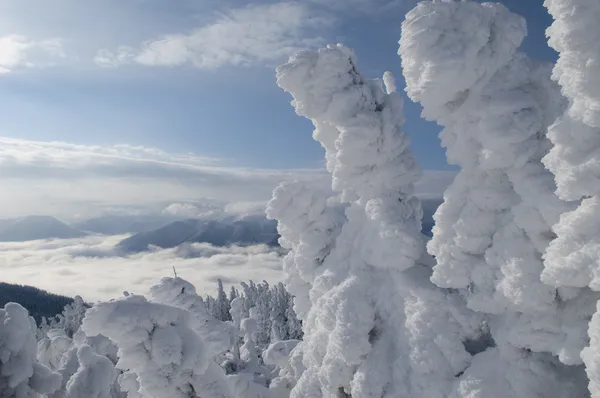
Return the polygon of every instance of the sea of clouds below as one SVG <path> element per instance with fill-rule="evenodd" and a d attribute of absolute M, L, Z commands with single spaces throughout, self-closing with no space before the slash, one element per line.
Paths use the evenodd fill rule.
<path fill-rule="evenodd" d="M 0 274 L 4 282 L 30 285 L 52 292 L 69 296 L 80 295 L 87 301 L 105 300 L 121 296 L 124 291 L 144 295 L 148 288 L 166 276 L 172 276 L 174 266 L 178 275 L 194 284 L 199 294 L 215 294 L 217 279 L 221 279 L 226 286 L 237 285 L 244 281 L 253 280 L 257 282 L 265 280 L 272 284 L 282 280 L 281 259 L 282 253 L 264 245 L 244 247 L 216 247 L 208 244 L 196 243 L 171 249 L 158 249 L 148 252 L 121 257 L 114 252 L 114 245 L 127 236 L 89 236 L 84 238 L 6 243 L 0 243 Z"/>

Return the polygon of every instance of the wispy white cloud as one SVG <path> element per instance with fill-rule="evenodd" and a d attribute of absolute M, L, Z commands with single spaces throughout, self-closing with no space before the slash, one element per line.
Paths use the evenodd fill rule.
<path fill-rule="evenodd" d="M 239 202 L 264 202 L 270 198 L 272 190 L 282 181 L 295 180 L 326 181 L 326 174 L 321 170 L 277 170 L 245 168 L 229 166 L 222 160 L 189 154 L 183 155 L 167 153 L 153 148 L 122 145 L 112 146 L 88 146 L 65 143 L 21 140 L 0 137 L 0 202 L 0 217 L 11 217 L 34 213 L 55 215 L 66 218 L 79 214 L 89 215 L 103 208 L 120 206 L 139 207 L 163 206 L 167 203 L 194 202 L 201 198 L 212 199 L 222 203 Z"/>
<path fill-rule="evenodd" d="M 81 239 L 27 242 L 23 243 L 0 243 L 0 273 L 4 282 L 32 285 L 53 292 L 69 295 L 81 295 L 87 300 L 102 300 L 118 297 L 126 290 L 133 293 L 143 294 L 155 283 L 163 277 L 172 275 L 172 266 L 176 268 L 178 275 L 192 282 L 201 294 L 214 294 L 217 279 L 221 278 L 228 285 L 236 285 L 240 282 L 250 280 L 258 281 L 267 280 L 270 284 L 282 281 L 281 254 L 265 246 L 235 247 L 222 248 L 204 244 L 193 244 L 184 248 L 159 250 L 125 257 L 114 256 L 113 247 L 123 236 L 104 237 L 93 236 Z"/>
<path fill-rule="evenodd" d="M 57 60 L 67 58 L 63 48 L 63 43 L 61 39 L 56 38 L 37 41 L 31 40 L 24 36 L 11 34 L 9 35 L 0 36 L 0 74 L 6 74 L 16 69 L 25 68 L 35 68 L 51 66 L 55 64 Z"/>
<path fill-rule="evenodd" d="M 329 175 L 322 169 L 267 169 L 247 168 L 232 166 L 224 160 L 190 154 L 178 154 L 168 153 L 154 148 L 124 145 L 106 146 L 91 146 L 66 143 L 23 140 L 0 137 L 0 218 L 36 214 L 46 214 L 68 219 L 95 215 L 119 208 L 160 211 L 170 204 L 177 203 L 167 212 L 185 214 L 204 214 L 213 210 L 235 213 L 255 213 L 270 199 L 272 191 L 280 182 L 293 180 L 311 181 L 316 184 L 330 184 Z M 423 178 L 417 185 L 417 193 L 424 197 L 439 197 L 454 177 L 454 172 L 438 171 L 426 171 Z M 196 207 L 200 201 L 210 207 Z"/>
<path fill-rule="evenodd" d="M 234 9 L 221 14 L 217 19 L 187 34 L 171 34 L 158 39 L 146 42 L 138 48 L 122 46 L 115 51 L 104 49 L 98 52 L 94 61 L 101 66 L 112 67 L 124 64 L 136 63 L 148 66 L 177 66 L 188 64 L 201 69 L 211 69 L 227 65 L 241 66 L 274 62 L 300 50 L 322 44 L 323 40 L 317 32 L 330 24 L 331 20 L 313 15 L 307 5 L 295 2 L 283 2 L 271 4 L 255 4 L 242 8 Z"/>

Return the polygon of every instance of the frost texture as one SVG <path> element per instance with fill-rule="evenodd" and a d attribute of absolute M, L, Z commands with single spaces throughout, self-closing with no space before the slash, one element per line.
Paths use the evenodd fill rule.
<path fill-rule="evenodd" d="M 422 3 L 408 15 L 403 27 L 400 50 L 409 96 L 424 105 L 424 116 L 443 125 L 442 142 L 447 149 L 449 161 L 462 167 L 461 171 L 445 194 L 445 201 L 435 215 L 434 237 L 427 247 L 437 260 L 432 280 L 441 287 L 471 288 L 470 308 L 491 313 L 501 313 L 507 310 L 530 311 L 544 310 L 553 304 L 555 293 L 553 288 L 543 284 L 539 277 L 543 269 L 541 255 L 552 238 L 551 227 L 569 207 L 555 196 L 552 175 L 544 169 L 541 159 L 550 147 L 545 135 L 547 127 L 561 111 L 563 105 L 557 89 L 550 80 L 550 69 L 545 65 L 539 65 L 516 51 L 526 33 L 524 20 L 498 4 L 467 2 L 446 2 L 442 3 Z"/>
<path fill-rule="evenodd" d="M 541 278 L 544 282 L 575 295 L 591 296 L 590 290 L 600 292 L 600 166 L 600 30 L 597 25 L 600 18 L 600 2 L 592 0 L 545 0 L 545 5 L 555 21 L 547 31 L 549 43 L 559 54 L 559 59 L 553 70 L 553 77 L 560 85 L 563 93 L 569 100 L 569 107 L 550 129 L 548 135 L 554 146 L 543 160 L 545 164 L 555 175 L 558 196 L 566 200 L 580 201 L 576 209 L 562 215 L 554 230 L 557 236 L 547 249 L 545 256 L 545 268 Z M 586 316 L 595 311 L 588 328 L 586 322 L 589 317 L 581 317 L 570 327 L 580 332 L 588 331 L 589 345 L 581 354 L 589 379 L 589 390 L 593 398 L 600 397 L 600 361 L 599 314 L 597 310 L 587 311 L 590 306 L 586 307 Z"/>
<path fill-rule="evenodd" d="M 192 327 L 201 337 L 204 343 L 206 343 L 210 352 L 210 356 L 215 356 L 228 350 L 234 337 L 234 327 L 229 323 L 220 321 L 211 316 L 206 309 L 206 305 L 200 296 L 197 295 L 195 288 L 191 283 L 180 278 L 173 278 L 165 277 L 157 284 L 151 287 L 150 291 L 150 295 L 154 301 L 186 310 L 194 315 L 194 322 L 191 323 Z"/>
<path fill-rule="evenodd" d="M 468 365 L 469 357 L 460 341 L 476 331 L 478 324 L 474 317 L 459 312 L 451 299 L 429 282 L 429 270 L 423 266 L 415 266 L 424 253 L 424 238 L 420 233 L 422 212 L 420 202 L 413 196 L 413 186 L 421 173 L 409 148 L 409 140 L 401 129 L 403 123 L 402 98 L 395 92 L 393 75 L 385 74 L 385 87 L 381 80 L 368 81 L 357 72 L 354 52 L 340 44 L 314 52 L 308 51 L 297 54 L 277 69 L 277 83 L 294 97 L 293 105 L 297 113 L 310 119 L 316 127 L 313 136 L 326 150 L 327 169 L 332 173 L 332 188 L 341 194 L 342 203 L 346 204 L 345 223 L 329 222 L 332 218 L 321 195 L 304 191 L 301 196 L 306 198 L 293 203 L 294 193 L 302 190 L 294 186 L 284 186 L 275 191 L 270 216 L 280 220 L 284 238 L 292 242 L 290 257 L 296 256 L 302 232 L 309 231 L 318 219 L 322 225 L 341 225 L 340 233 L 328 235 L 328 255 L 315 267 L 314 249 L 305 266 L 288 267 L 286 271 L 295 279 L 300 272 L 319 270 L 304 281 L 310 302 L 303 307 L 304 341 L 302 345 L 302 375 L 291 392 L 291 397 L 444 397 L 448 383 Z M 288 233 L 297 218 L 304 218 L 306 227 Z M 431 331 L 424 330 L 423 325 L 433 325 Z"/>
<path fill-rule="evenodd" d="M 193 329 L 193 315 L 187 311 L 162 304 L 148 302 L 144 297 L 132 295 L 121 299 L 97 304 L 87 312 L 82 328 L 89 337 L 100 334 L 108 337 L 119 346 L 117 367 L 135 372 L 140 388 L 139 392 L 142 396 L 155 397 L 193 397 L 206 382 L 202 376 L 208 371 L 210 362 L 208 349 L 200 337 Z"/>
<path fill-rule="evenodd" d="M 286 287 L 294 296 L 294 310 L 300 319 L 304 319 L 310 308 L 309 292 L 316 276 L 323 271 L 322 265 L 329 254 L 345 220 L 343 214 L 339 209 L 328 204 L 328 200 L 334 193 L 317 190 L 302 182 L 288 182 L 280 185 L 273 193 L 273 197 L 267 207 L 267 217 L 278 220 L 278 231 L 281 236 L 280 240 L 281 246 L 291 250 L 283 260 L 283 269 L 286 275 Z"/>
<path fill-rule="evenodd" d="M 28 314 L 27 310 L 17 303 L 7 303 L 4 308 L 0 308 L 0 397 L 31 398 L 39 397 L 39 394 L 49 394 L 60 388 L 61 378 L 59 374 L 51 372 L 49 368 L 36 361 L 36 326 L 34 320 Z"/>
<path fill-rule="evenodd" d="M 77 356 L 80 367 L 77 371 L 69 380 L 67 384 L 67 398 L 78 398 L 82 397 L 91 398 L 111 398 L 111 389 L 117 375 L 113 363 L 106 357 L 95 353 L 91 347 L 87 345 L 82 345 L 77 351 Z"/>
<path fill-rule="evenodd" d="M 550 128 L 549 137 L 555 146 L 544 159 L 545 164 L 555 175 L 559 195 L 568 200 L 585 199 L 576 210 L 563 216 L 554 230 L 558 236 L 548 250 L 543 277 L 546 282 L 557 286 L 590 287 L 595 290 L 600 290 L 600 230 L 597 222 L 600 212 L 600 40 L 600 31 L 597 26 L 600 3 L 588 0 L 545 1 L 546 7 L 556 20 L 548 30 L 549 44 L 561 54 L 552 75 L 560 83 L 563 92 L 570 100 L 569 110 Z"/>
<path fill-rule="evenodd" d="M 548 128 L 565 108 L 564 100 L 552 80 L 549 66 L 535 63 L 517 50 L 526 34 L 525 21 L 500 4 L 446 1 L 421 3 L 408 14 L 403 26 L 400 48 L 408 95 L 423 105 L 423 116 L 445 127 L 440 135 L 450 161 L 462 169 L 444 195 L 444 202 L 434 216 L 436 224 L 427 250 L 438 260 L 431 280 L 440 287 L 460 289 L 465 293 L 469 309 L 490 314 L 490 332 L 496 343 L 499 361 L 521 355 L 523 363 L 519 375 L 499 382 L 512 389 L 516 396 L 534 395 L 563 397 L 564 391 L 556 388 L 545 389 L 550 380 L 573 370 L 553 362 L 548 354 L 524 354 L 530 350 L 558 355 L 564 364 L 579 364 L 578 354 L 586 343 L 581 332 L 570 323 L 589 316 L 590 298 L 543 283 L 541 277 L 544 270 L 543 253 L 554 238 L 552 227 L 563 213 L 573 208 L 573 204 L 557 198 L 552 174 L 545 169 L 542 160 L 552 145 L 546 137 Z M 471 375 L 478 374 L 489 380 L 496 376 L 482 374 L 483 370 L 465 372 L 458 387 Z M 491 352 L 476 354 L 472 367 L 484 356 L 492 356 Z M 542 365 L 550 373 L 544 374 L 534 370 Z M 459 396 L 472 396 L 465 390 Z"/>

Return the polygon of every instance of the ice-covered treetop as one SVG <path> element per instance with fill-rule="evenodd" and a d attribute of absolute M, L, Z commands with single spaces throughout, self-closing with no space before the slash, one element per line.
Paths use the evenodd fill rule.
<path fill-rule="evenodd" d="M 559 58 L 553 71 L 553 78 L 559 82 L 563 93 L 570 101 L 569 109 L 561 119 L 550 129 L 549 136 L 554 146 L 544 161 L 547 168 L 555 174 L 559 196 L 566 200 L 577 200 L 587 197 L 600 195 L 600 35 L 598 24 L 600 17 L 600 2 L 596 0 L 546 0 L 545 5 L 555 21 L 547 31 L 550 46 L 559 52 Z"/>
<path fill-rule="evenodd" d="M 399 52 L 406 81 L 406 91 L 410 98 L 424 106 L 423 117 L 432 120 L 440 120 L 440 116 L 450 113 L 463 101 L 474 87 L 482 87 L 501 68 L 509 62 L 526 35 L 526 24 L 523 18 L 511 12 L 501 4 L 489 3 L 445 1 L 441 2 L 421 2 L 413 10 L 408 13 L 404 22 Z"/>
<path fill-rule="evenodd" d="M 394 92 L 386 93 L 381 80 L 367 80 L 357 71 L 355 55 L 351 49 L 339 44 L 328 46 L 317 51 L 305 51 L 292 56 L 287 63 L 277 68 L 277 84 L 294 96 L 293 104 L 297 113 L 312 120 L 316 128 L 314 138 L 321 143 L 326 150 L 328 168 L 332 173 L 334 190 L 344 193 L 345 197 L 361 198 L 367 200 L 389 194 L 411 196 L 414 182 L 420 177 L 420 170 L 409 148 L 409 138 L 400 130 L 403 123 L 402 97 Z M 393 78 L 389 72 L 386 76 L 386 86 L 389 91 L 393 90 Z"/>

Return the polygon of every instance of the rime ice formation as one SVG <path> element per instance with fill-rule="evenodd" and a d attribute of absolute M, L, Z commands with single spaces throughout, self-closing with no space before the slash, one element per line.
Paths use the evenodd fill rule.
<path fill-rule="evenodd" d="M 537 64 L 516 51 L 526 33 L 524 20 L 500 4 L 468 2 L 422 3 L 409 13 L 403 27 L 400 51 L 409 96 L 422 104 L 424 117 L 445 126 L 440 136 L 448 152 L 448 161 L 461 166 L 461 171 L 445 194 L 444 202 L 435 215 L 434 237 L 428 246 L 429 252 L 437 257 L 432 280 L 441 287 L 470 288 L 469 306 L 477 310 L 492 313 L 502 313 L 508 310 L 525 312 L 543 310 L 553 305 L 555 293 L 553 288 L 542 283 L 539 277 L 543 269 L 541 256 L 553 236 L 551 227 L 570 206 L 556 197 L 551 173 L 545 171 L 541 161 L 550 144 L 545 136 L 547 127 L 562 110 L 562 99 L 551 81 L 549 67 Z"/>
<path fill-rule="evenodd" d="M 41 394 L 50 394 L 60 388 L 61 378 L 59 374 L 51 372 L 49 368 L 38 362 L 36 358 L 36 341 L 35 336 L 36 328 L 34 320 L 28 314 L 27 310 L 17 303 L 7 303 L 4 308 L 0 308 L 0 396 L 4 397 L 27 398 L 37 397 Z"/>
<path fill-rule="evenodd" d="M 321 266 L 329 254 L 345 220 L 343 213 L 338 209 L 328 205 L 328 200 L 334 194 L 314 189 L 307 183 L 299 182 L 290 182 L 279 185 L 273 193 L 273 197 L 267 207 L 267 217 L 278 220 L 278 230 L 281 236 L 280 241 L 281 246 L 291 250 L 283 260 L 283 269 L 286 275 L 286 285 L 288 289 L 294 296 L 294 309 L 300 319 L 304 319 L 310 308 L 309 292 L 316 276 L 323 270 Z"/>
<path fill-rule="evenodd" d="M 188 311 L 195 316 L 191 327 L 201 336 L 203 342 L 206 343 L 212 357 L 225 351 L 230 347 L 233 340 L 234 330 L 231 324 L 216 319 L 209 314 L 201 297 L 197 295 L 195 287 L 187 281 L 177 277 L 176 278 L 164 277 L 158 284 L 154 285 L 150 288 L 150 296 L 156 302 L 180 308 Z"/>
<path fill-rule="evenodd" d="M 428 268 L 417 264 L 424 252 L 424 239 L 420 232 L 422 212 L 420 202 L 413 194 L 413 185 L 421 175 L 406 136 L 401 129 L 403 123 L 402 98 L 395 91 L 393 75 L 385 74 L 385 89 L 381 80 L 367 80 L 357 71 L 355 53 L 341 45 L 298 53 L 277 69 L 277 81 L 280 87 L 292 94 L 297 113 L 310 119 L 316 127 L 313 136 L 326 150 L 327 169 L 332 173 L 332 188 L 341 194 L 342 202 L 346 205 L 344 222 L 337 221 L 323 196 L 296 185 L 285 185 L 276 190 L 270 208 L 270 216 L 280 220 L 280 233 L 290 242 L 290 259 L 302 256 L 301 241 L 308 246 L 306 262 L 293 261 L 286 269 L 290 279 L 303 281 L 305 309 L 302 354 L 304 369 L 290 397 L 324 396 L 383 397 L 443 397 L 454 376 L 466 368 L 470 359 L 461 342 L 469 334 L 475 334 L 479 325 L 476 319 L 458 308 L 453 298 L 430 284 Z M 325 248 L 312 239 L 315 233 L 323 235 L 328 230 L 325 255 L 314 255 Z"/>
<path fill-rule="evenodd" d="M 503 382 L 505 387 L 511 385 L 517 397 L 523 394 L 563 397 L 566 389 L 547 388 L 552 380 L 572 371 L 544 352 L 557 355 L 564 364 L 579 364 L 578 354 L 586 343 L 581 333 L 570 322 L 588 317 L 593 296 L 576 297 L 572 290 L 556 288 L 542 281 L 544 252 L 554 237 L 552 227 L 563 213 L 573 208 L 573 204 L 557 198 L 552 174 L 543 167 L 542 158 L 550 151 L 551 143 L 546 136 L 548 128 L 565 108 L 565 103 L 551 77 L 550 67 L 535 62 L 517 50 L 526 34 L 525 20 L 500 4 L 446 1 L 421 3 L 408 14 L 403 25 L 400 52 L 409 97 L 423 105 L 423 116 L 443 126 L 441 137 L 449 162 L 460 166 L 461 170 L 444 195 L 444 202 L 434 216 L 436 223 L 427 249 L 436 259 L 432 281 L 440 287 L 462 289 L 470 309 L 489 314 L 490 332 L 496 342 L 499 361 L 517 355 L 524 357 L 520 379 L 508 378 Z M 465 379 L 476 373 L 485 378 L 481 372 L 466 371 L 458 386 L 459 392 Z M 475 355 L 474 365 L 482 355 L 490 357 L 492 352 Z M 548 371 L 534 371 L 541 365 Z"/>
<path fill-rule="evenodd" d="M 579 205 L 573 211 L 563 214 L 554 229 L 557 237 L 547 249 L 542 280 L 548 284 L 567 291 L 573 296 L 590 295 L 589 289 L 595 292 L 600 292 L 600 82 L 600 29 L 597 24 L 600 19 L 600 3 L 593 0 L 546 0 L 544 4 L 555 20 L 547 32 L 549 43 L 560 55 L 553 71 L 553 78 L 560 84 L 563 94 L 569 99 L 569 107 L 550 129 L 548 135 L 554 146 L 543 160 L 545 164 L 555 175 L 558 195 L 563 199 L 577 201 Z M 598 310 L 594 314 L 588 326 L 589 317 L 580 316 L 577 323 L 573 323 L 570 327 L 581 332 L 588 330 L 589 344 L 581 354 L 589 379 L 589 390 L 593 398 L 600 397 L 600 339 L 598 335 L 600 324 Z"/>
<path fill-rule="evenodd" d="M 202 391 L 209 396 L 210 391 L 205 390 L 206 376 L 211 361 L 208 350 L 201 338 L 193 329 L 193 315 L 182 309 L 162 304 L 148 302 L 144 297 L 132 295 L 121 299 L 97 304 L 87 312 L 82 328 L 90 336 L 101 334 L 111 339 L 119 347 L 117 367 L 130 370 L 136 374 L 142 396 L 155 397 L 189 397 L 195 391 Z"/>

